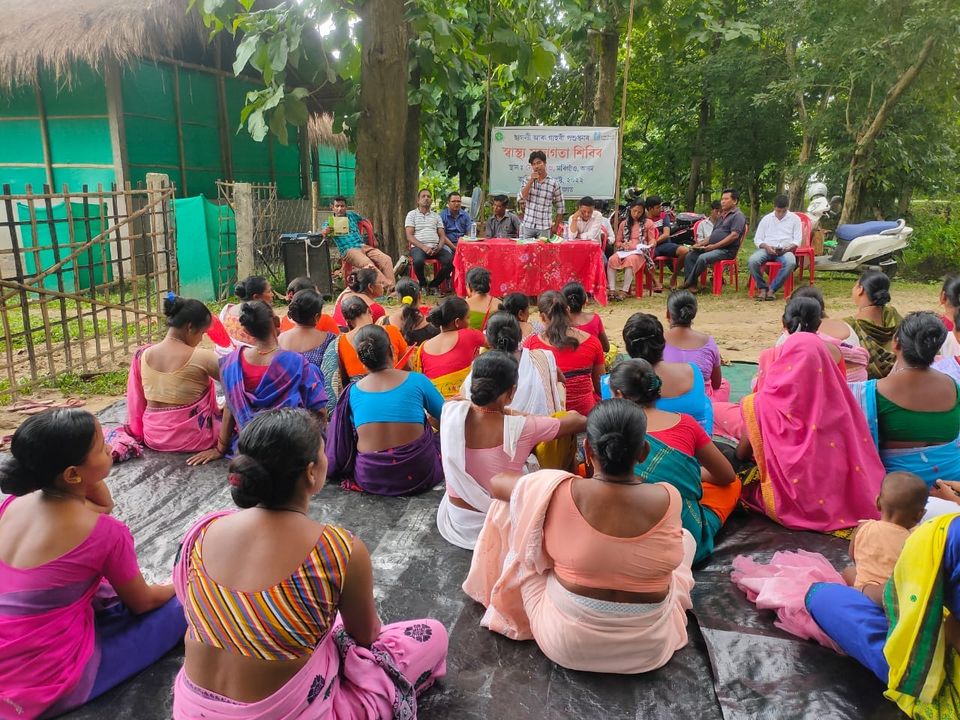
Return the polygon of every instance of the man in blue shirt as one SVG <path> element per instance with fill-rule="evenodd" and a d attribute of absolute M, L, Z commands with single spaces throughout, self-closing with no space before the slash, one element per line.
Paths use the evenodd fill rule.
<path fill-rule="evenodd" d="M 473 221 L 468 212 L 461 209 L 462 200 L 459 192 L 452 192 L 448 194 L 447 207 L 439 214 L 447 237 L 455 246 L 461 237 L 469 234 Z"/>
<path fill-rule="evenodd" d="M 367 244 L 367 237 L 358 226 L 363 219 L 357 212 L 347 211 L 347 203 L 345 197 L 339 196 L 334 199 L 332 206 L 332 215 L 320 233 L 326 238 L 332 238 L 342 259 L 355 268 L 374 268 L 378 273 L 378 281 L 388 293 L 392 290 L 396 282 L 393 262 L 387 254 Z M 334 217 L 347 218 L 347 233 L 336 233 Z"/>

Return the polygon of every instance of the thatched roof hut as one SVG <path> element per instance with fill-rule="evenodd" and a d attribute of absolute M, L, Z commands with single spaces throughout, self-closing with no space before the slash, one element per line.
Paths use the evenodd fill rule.
<path fill-rule="evenodd" d="M 310 178 L 335 177 L 340 191 L 340 158 L 346 148 L 346 137 L 333 131 L 331 118 L 323 112 L 338 97 L 342 89 L 324 79 L 312 84 L 308 68 L 293 81 L 310 89 L 311 120 L 309 126 L 291 134 L 291 144 L 283 147 L 273 137 L 259 144 L 237 127 L 246 92 L 263 86 L 257 77 L 234 77 L 232 71 L 236 40 L 223 32 L 211 43 L 197 11 L 187 11 L 188 0 L 0 0 L 0 184 L 22 189 L 26 185 L 59 187 L 143 181 L 147 172 L 166 172 L 181 193 L 215 196 L 217 179 L 276 183 L 280 197 L 300 197 L 308 194 Z M 325 156 L 334 158 L 336 173 L 330 174 L 330 160 L 318 161 L 316 148 L 329 148 Z M 309 42 L 313 52 L 321 52 L 318 36 Z"/>
<path fill-rule="evenodd" d="M 186 12 L 187 3 L 180 0 L 47 0 L 30 2 L 23 0 L 0 0 L 0 85 L 11 87 L 35 82 L 41 69 L 51 70 L 60 80 L 69 81 L 77 64 L 84 64 L 99 70 L 112 61 L 124 62 L 141 57 L 153 58 L 176 57 L 187 47 L 204 43 L 206 35 L 197 12 Z"/>

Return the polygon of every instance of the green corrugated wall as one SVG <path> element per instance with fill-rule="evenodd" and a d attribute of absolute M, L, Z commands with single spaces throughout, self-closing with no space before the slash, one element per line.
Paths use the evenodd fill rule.
<path fill-rule="evenodd" d="M 120 81 L 129 180 L 135 187 L 150 172 L 168 173 L 180 196 L 203 194 L 216 199 L 216 180 L 228 177 L 231 167 L 234 181 L 261 183 L 275 182 L 279 198 L 301 198 L 301 161 L 296 131 L 289 127 L 291 142 L 285 146 L 272 137 L 261 143 L 252 140 L 244 128 L 238 132 L 239 118 L 248 91 L 259 87 L 246 79 L 226 78 L 224 82 L 227 127 L 225 133 L 231 156 L 228 168 L 220 132 L 221 110 L 218 78 L 211 73 L 145 61 L 124 64 Z M 102 76 L 85 66 L 77 66 L 68 86 L 45 73 L 40 79 L 41 95 L 46 115 L 54 184 L 58 191 L 65 183 L 77 192 L 84 183 L 94 189 L 99 182 L 108 188 L 115 180 L 105 84 Z M 33 87 L 25 87 L 0 97 L 0 185 L 9 183 L 15 192 L 21 192 L 28 183 L 38 193 L 46 182 L 40 115 Z M 354 157 L 349 153 L 320 147 L 320 196 L 354 195 Z M 178 110 L 174 90 L 179 80 L 179 113 L 183 139 L 183 173 L 177 132 Z"/>
<path fill-rule="evenodd" d="M 41 97 L 46 114 L 54 187 L 58 192 L 65 184 L 78 191 L 84 183 L 94 189 L 99 182 L 108 187 L 116 179 L 112 167 L 90 167 L 97 165 L 112 166 L 113 162 L 105 89 L 103 78 L 86 66 L 76 68 L 69 86 L 59 84 L 52 75 L 44 73 L 40 79 Z M 40 113 L 33 87 L 24 87 L 0 97 L 0 185 L 9 184 L 14 192 L 23 192 L 28 183 L 35 192 L 40 192 L 47 179 L 45 170 Z"/>

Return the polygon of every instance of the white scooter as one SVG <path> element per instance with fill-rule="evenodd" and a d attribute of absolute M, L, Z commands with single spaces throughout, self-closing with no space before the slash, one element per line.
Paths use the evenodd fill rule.
<path fill-rule="evenodd" d="M 815 266 L 817 271 L 828 271 L 860 273 L 867 269 L 879 269 L 891 278 L 896 274 L 898 262 L 897 257 L 908 244 L 913 231 L 902 218 L 896 221 L 871 221 L 862 223 L 840 225 L 834 232 L 836 246 L 831 254 L 816 257 Z M 811 224 L 811 233 L 817 229 L 821 217 L 828 216 L 840 199 L 827 200 L 827 189 L 824 183 L 812 183 L 809 189 L 811 198 L 807 211 Z"/>

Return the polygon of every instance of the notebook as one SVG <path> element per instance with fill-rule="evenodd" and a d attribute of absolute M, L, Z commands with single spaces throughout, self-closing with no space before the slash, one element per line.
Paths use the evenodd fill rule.
<path fill-rule="evenodd" d="M 335 235 L 344 235 L 349 234 L 349 221 L 347 217 L 331 216 L 333 231 Z"/>

